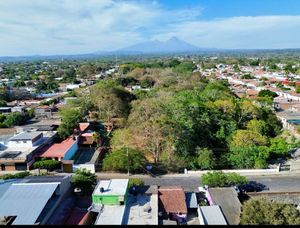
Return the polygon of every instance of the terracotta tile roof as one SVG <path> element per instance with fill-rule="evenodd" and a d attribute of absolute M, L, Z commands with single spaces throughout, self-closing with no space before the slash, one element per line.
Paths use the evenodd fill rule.
<path fill-rule="evenodd" d="M 88 123 L 79 123 L 79 128 L 81 132 L 83 132 L 91 125 Z"/>
<path fill-rule="evenodd" d="M 182 187 L 176 187 L 171 186 L 173 187 L 161 187 L 158 189 L 159 195 L 159 200 L 161 205 L 167 213 L 178 213 L 180 212 L 184 214 L 187 214 L 187 209 L 185 195 L 184 191 Z"/>
<path fill-rule="evenodd" d="M 54 157 L 63 158 L 67 151 L 76 143 L 77 143 L 75 139 L 74 141 L 72 137 L 70 138 L 69 138 L 60 143 L 54 144 L 49 147 L 45 148 L 41 153 L 39 156 L 39 157 L 54 158 Z"/>

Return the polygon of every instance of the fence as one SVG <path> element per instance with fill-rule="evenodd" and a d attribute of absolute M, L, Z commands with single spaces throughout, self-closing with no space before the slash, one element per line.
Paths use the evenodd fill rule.
<path fill-rule="evenodd" d="M 280 164 L 277 168 L 273 169 L 247 169 L 237 170 L 239 169 L 231 170 L 218 170 L 226 173 L 238 173 L 242 174 L 247 173 L 258 173 L 256 174 L 263 173 L 279 173 L 280 171 Z M 184 173 L 187 174 L 205 174 L 209 172 L 213 172 L 215 170 L 202 170 L 194 171 L 185 169 Z"/>

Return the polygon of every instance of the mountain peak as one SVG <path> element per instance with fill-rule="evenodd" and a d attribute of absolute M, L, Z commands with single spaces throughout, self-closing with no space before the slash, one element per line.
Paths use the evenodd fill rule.
<path fill-rule="evenodd" d="M 167 53 L 184 52 L 188 52 L 195 51 L 199 50 L 199 48 L 186 42 L 179 39 L 175 36 L 174 36 L 165 42 L 162 42 L 155 39 L 155 40 L 145 42 L 137 44 L 134 45 L 129 47 L 117 50 L 116 52 L 127 53 L 145 53 L 143 54 L 152 53 Z"/>
<path fill-rule="evenodd" d="M 176 36 L 171 37 L 168 41 L 178 41 L 176 42 L 180 41 Z"/>

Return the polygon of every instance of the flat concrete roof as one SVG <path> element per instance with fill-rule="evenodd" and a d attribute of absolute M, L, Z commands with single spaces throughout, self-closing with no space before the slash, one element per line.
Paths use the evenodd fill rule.
<path fill-rule="evenodd" d="M 125 195 L 127 188 L 129 180 L 127 179 L 112 179 L 110 180 L 100 180 L 97 185 L 93 193 L 93 195 L 116 195 L 121 196 Z M 104 191 L 102 194 L 100 191 L 101 186 L 104 190 Z"/>
<path fill-rule="evenodd" d="M 202 217 L 204 221 L 205 225 L 227 225 L 227 223 L 221 210 L 219 206 L 218 205 L 214 205 L 212 206 L 204 206 L 200 207 L 200 211 L 202 215 Z"/>
<path fill-rule="evenodd" d="M 241 204 L 238 198 L 236 190 L 232 187 L 227 187 L 229 188 L 209 188 L 208 190 L 212 198 L 214 205 L 218 205 L 220 206 L 225 217 L 229 225 L 238 225 L 240 220 L 241 206 Z"/>
<path fill-rule="evenodd" d="M 122 222 L 124 214 L 125 209 L 125 205 L 105 205 L 102 210 L 99 214 L 96 220 L 95 225 L 122 225 Z"/>
<path fill-rule="evenodd" d="M 158 225 L 158 195 L 156 194 L 148 195 L 144 194 L 140 194 L 137 196 L 129 195 L 123 220 L 123 225 Z"/>

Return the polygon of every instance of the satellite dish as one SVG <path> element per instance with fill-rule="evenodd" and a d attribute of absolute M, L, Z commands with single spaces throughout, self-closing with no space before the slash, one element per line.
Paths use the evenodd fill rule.
<path fill-rule="evenodd" d="M 102 193 L 104 192 L 104 188 L 102 186 L 100 189 L 101 194 Z"/>

